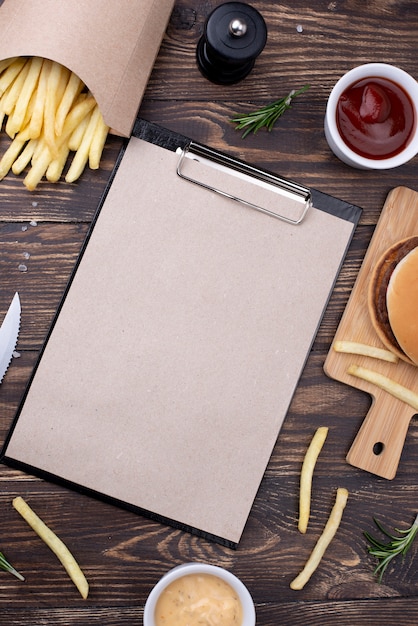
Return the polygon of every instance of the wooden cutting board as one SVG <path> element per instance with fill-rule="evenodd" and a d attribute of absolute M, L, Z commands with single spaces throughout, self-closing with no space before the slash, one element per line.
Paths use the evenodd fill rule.
<path fill-rule="evenodd" d="M 333 348 L 334 342 L 341 339 L 356 341 L 376 346 L 383 347 L 370 321 L 367 304 L 367 296 L 370 275 L 378 259 L 392 244 L 406 237 L 418 234 L 418 193 L 405 187 L 397 187 L 389 193 L 353 289 L 324 365 L 325 373 L 330 377 L 367 392 L 372 396 L 372 405 L 347 455 L 347 461 L 352 465 L 387 479 L 394 479 L 398 467 L 410 421 L 416 412 L 413 408 L 370 383 L 361 380 L 347 373 L 348 366 L 354 363 L 377 371 L 418 393 L 418 368 L 400 361 L 394 364 L 368 357 L 338 353 Z"/>

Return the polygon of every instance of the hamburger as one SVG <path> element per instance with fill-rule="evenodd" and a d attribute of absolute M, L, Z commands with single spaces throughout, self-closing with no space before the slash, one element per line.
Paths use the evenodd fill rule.
<path fill-rule="evenodd" d="M 402 360 L 414 366 L 418 366 L 418 235 L 399 241 L 390 247 L 379 259 L 374 269 L 369 286 L 368 299 L 368 307 L 373 326 L 384 346 Z"/>

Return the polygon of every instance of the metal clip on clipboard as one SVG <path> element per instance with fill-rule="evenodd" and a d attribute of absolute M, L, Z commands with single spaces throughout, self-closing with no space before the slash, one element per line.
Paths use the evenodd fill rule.
<path fill-rule="evenodd" d="M 309 189 L 292 181 L 281 177 L 198 143 L 190 142 L 185 148 L 176 150 L 180 156 L 177 167 L 177 173 L 181 178 L 241 203 L 251 208 L 294 225 L 301 224 L 308 210 L 312 205 L 311 193 Z M 218 181 L 225 179 L 219 175 L 220 171 L 229 175 L 228 180 L 228 189 L 222 189 Z M 252 200 L 257 196 L 257 204 Z"/>

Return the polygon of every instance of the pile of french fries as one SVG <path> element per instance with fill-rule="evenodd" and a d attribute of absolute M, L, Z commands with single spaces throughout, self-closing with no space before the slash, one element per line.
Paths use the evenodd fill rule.
<path fill-rule="evenodd" d="M 57 182 L 61 177 L 70 154 L 74 153 L 71 163 L 65 175 L 65 181 L 71 183 L 79 178 L 87 164 L 92 169 L 98 169 L 109 129 L 104 122 L 97 103 L 80 78 L 67 68 L 53 61 L 36 57 L 17 57 L 0 61 L 0 129 L 4 128 L 11 141 L 0 159 L 0 181 L 11 171 L 17 176 L 25 172 L 24 185 L 32 192 L 43 178 L 50 182 Z"/>

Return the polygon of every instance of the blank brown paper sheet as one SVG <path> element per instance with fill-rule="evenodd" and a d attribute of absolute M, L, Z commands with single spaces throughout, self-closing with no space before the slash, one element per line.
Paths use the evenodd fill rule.
<path fill-rule="evenodd" d="M 10 460 L 110 498 L 185 529 L 235 546 L 239 541 L 355 227 L 352 222 L 313 207 L 299 226 L 290 225 L 181 179 L 176 173 L 177 154 L 134 137 L 130 140 L 36 370 L 6 448 L 6 462 Z"/>

